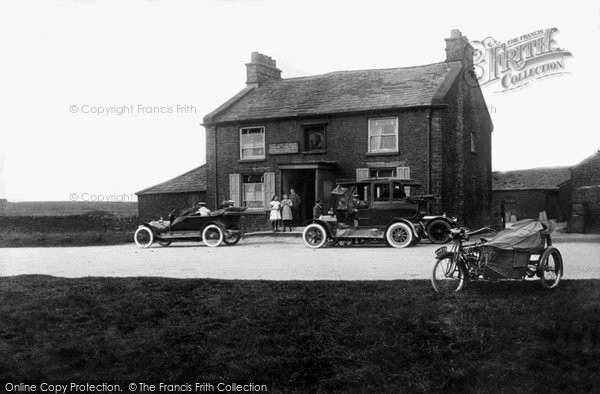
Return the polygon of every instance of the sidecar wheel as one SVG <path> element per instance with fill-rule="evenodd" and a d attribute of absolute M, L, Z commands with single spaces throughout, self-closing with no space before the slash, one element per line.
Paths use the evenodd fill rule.
<path fill-rule="evenodd" d="M 202 239 L 204 244 L 209 247 L 215 247 L 219 246 L 222 242 L 224 237 L 223 233 L 220 227 L 216 225 L 212 224 L 205 227 L 202 234 Z"/>
<path fill-rule="evenodd" d="M 447 243 L 450 239 L 450 235 L 451 225 L 447 222 L 441 219 L 437 219 L 432 221 L 427 227 L 427 231 L 428 237 L 432 243 L 440 244 Z"/>
<path fill-rule="evenodd" d="M 151 246 L 154 241 L 154 235 L 152 230 L 145 226 L 141 226 L 135 231 L 134 236 L 134 241 L 137 246 L 141 248 L 147 248 Z"/>
<path fill-rule="evenodd" d="M 391 225 L 388 229 L 386 233 L 386 238 L 389 244 L 395 248 L 403 248 L 411 245 L 414 237 L 411 229 L 406 223 L 398 222 Z"/>
<path fill-rule="evenodd" d="M 540 258 L 538 269 L 538 273 L 542 287 L 549 289 L 557 287 L 563 275 L 563 263 L 561 253 L 554 247 L 550 247 L 545 250 Z"/>

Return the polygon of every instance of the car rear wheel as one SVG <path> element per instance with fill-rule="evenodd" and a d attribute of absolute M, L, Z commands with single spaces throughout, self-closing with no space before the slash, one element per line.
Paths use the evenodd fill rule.
<path fill-rule="evenodd" d="M 160 246 L 166 247 L 170 246 L 171 242 L 172 241 L 163 240 L 159 240 L 157 241 Z"/>
<path fill-rule="evenodd" d="M 386 239 L 390 245 L 396 248 L 404 248 L 411 245 L 414 237 L 411 228 L 405 223 L 399 222 L 391 225 L 388 229 L 386 233 Z"/>
<path fill-rule="evenodd" d="M 240 240 L 241 238 L 241 234 L 240 232 L 236 232 L 226 231 L 226 233 L 223 239 L 224 243 L 228 245 L 233 245 L 237 244 Z"/>
<path fill-rule="evenodd" d="M 205 245 L 209 247 L 215 247 L 219 246 L 222 242 L 224 237 L 223 232 L 219 226 L 212 224 L 207 226 L 203 231 L 202 235 L 202 239 Z"/>
<path fill-rule="evenodd" d="M 447 222 L 441 219 L 437 219 L 432 221 L 427 228 L 428 237 L 432 243 L 441 244 L 448 242 L 450 239 L 450 235 L 451 225 Z"/>
<path fill-rule="evenodd" d="M 137 246 L 141 248 L 147 248 L 151 246 L 154 241 L 154 234 L 148 227 L 142 226 L 135 231 L 134 236 L 134 241 Z"/>
<path fill-rule="evenodd" d="M 303 232 L 302 237 L 306 245 L 310 248 L 316 249 L 322 247 L 325 243 L 327 239 L 327 234 L 324 228 L 318 224 L 314 223 L 309 225 L 305 228 Z"/>

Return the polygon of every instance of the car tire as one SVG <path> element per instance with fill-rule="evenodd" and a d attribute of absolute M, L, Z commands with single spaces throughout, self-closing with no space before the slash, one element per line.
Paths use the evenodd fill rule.
<path fill-rule="evenodd" d="M 386 240 L 392 247 L 397 248 L 404 248 L 410 246 L 413 240 L 414 236 L 412 230 L 408 224 L 402 222 L 398 222 L 391 225 L 388 229 L 386 233 Z"/>
<path fill-rule="evenodd" d="M 134 241 L 137 246 L 141 248 L 149 248 L 154 241 L 154 235 L 152 230 L 145 226 L 141 226 L 134 232 Z"/>
<path fill-rule="evenodd" d="M 427 232 L 429 240 L 433 243 L 438 244 L 442 244 L 447 243 L 450 239 L 450 231 L 452 227 L 449 223 L 444 220 L 436 219 L 427 225 Z"/>
<path fill-rule="evenodd" d="M 323 246 L 327 240 L 327 234 L 325 229 L 320 224 L 314 223 L 307 226 L 303 231 L 302 238 L 305 244 L 310 248 L 315 249 L 319 248 Z"/>
<path fill-rule="evenodd" d="M 163 240 L 159 240 L 157 241 L 159 245 L 163 247 L 167 247 L 170 246 L 171 242 L 172 241 Z"/>
<path fill-rule="evenodd" d="M 205 245 L 209 247 L 216 247 L 220 245 L 223 241 L 224 236 L 223 232 L 220 227 L 214 224 L 206 226 L 202 233 L 202 240 Z"/>
<path fill-rule="evenodd" d="M 234 233 L 233 234 L 228 236 L 226 231 L 226 233 L 223 239 L 223 242 L 228 245 L 233 245 L 237 244 L 240 240 L 242 236 L 242 234 L 238 232 Z"/>

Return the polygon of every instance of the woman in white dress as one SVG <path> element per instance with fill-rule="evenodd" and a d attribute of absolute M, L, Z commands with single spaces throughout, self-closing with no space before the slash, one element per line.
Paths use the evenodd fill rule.
<path fill-rule="evenodd" d="M 281 204 L 277 195 L 274 195 L 270 203 L 270 219 L 272 227 L 274 232 L 278 232 L 278 224 L 281 219 Z"/>

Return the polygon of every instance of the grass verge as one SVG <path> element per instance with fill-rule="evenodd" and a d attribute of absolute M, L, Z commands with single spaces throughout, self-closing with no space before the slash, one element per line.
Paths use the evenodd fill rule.
<path fill-rule="evenodd" d="M 475 283 L 462 293 L 445 299 L 435 295 L 428 281 L 345 282 L 297 282 L 194 280 L 155 278 L 99 278 L 67 279 L 44 276 L 0 277 L 0 382 L 49 380 L 158 381 L 173 383 L 207 381 L 267 384 L 271 391 L 481 392 L 516 391 L 592 391 L 600 385 L 600 280 L 566 281 L 553 291 L 543 291 L 536 282 Z"/>

